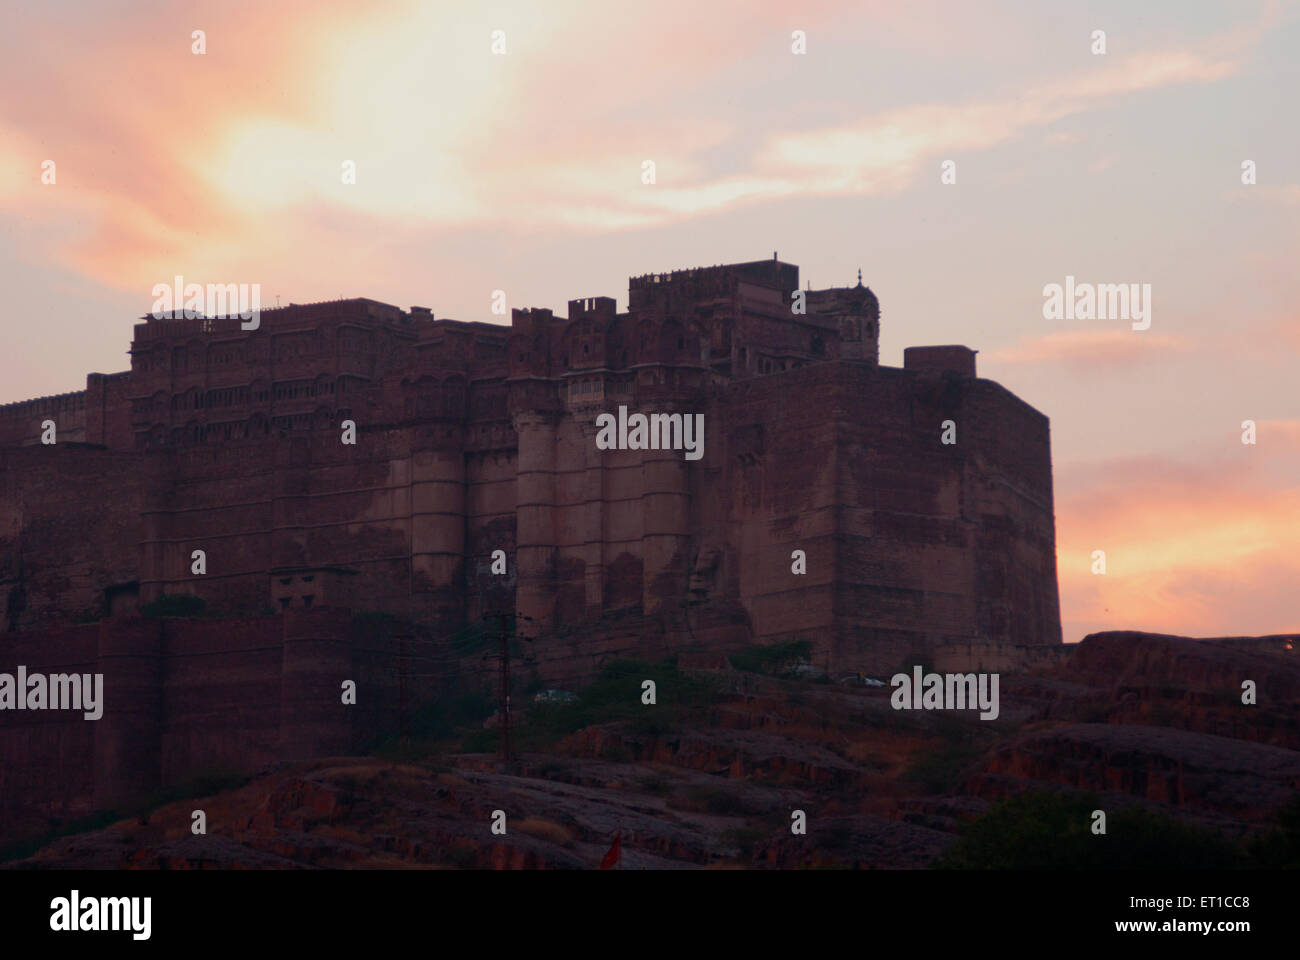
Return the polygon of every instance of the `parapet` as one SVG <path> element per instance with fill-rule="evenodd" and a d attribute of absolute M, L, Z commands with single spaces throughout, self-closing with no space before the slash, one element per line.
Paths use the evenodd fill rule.
<path fill-rule="evenodd" d="M 743 282 L 789 293 L 798 287 L 798 269 L 796 265 L 784 263 L 775 259 L 688 269 L 629 278 L 629 311 L 649 308 L 653 305 L 685 304 L 695 300 L 731 295 L 738 283 Z"/>
<path fill-rule="evenodd" d="M 614 298 L 606 297 L 594 297 L 568 301 L 568 321 L 587 319 L 605 321 L 612 321 L 616 314 L 616 302 Z"/>
<path fill-rule="evenodd" d="M 518 331 L 529 331 L 546 330 L 554 322 L 555 318 L 552 310 L 548 308 L 511 308 L 511 327 Z"/>
<path fill-rule="evenodd" d="M 965 377 L 976 377 L 975 355 L 978 352 L 962 345 L 945 345 L 941 346 L 920 346 L 904 348 L 904 369 L 923 374 L 934 374 L 951 373 Z"/>

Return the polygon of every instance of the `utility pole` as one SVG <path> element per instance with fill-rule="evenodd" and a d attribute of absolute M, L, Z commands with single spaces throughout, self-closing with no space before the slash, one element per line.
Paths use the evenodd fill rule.
<path fill-rule="evenodd" d="M 518 634 L 517 627 L 512 629 L 507 625 L 512 615 L 516 621 L 521 620 L 530 621 L 534 619 L 517 612 L 497 614 L 500 626 L 499 640 L 500 646 L 497 656 L 499 660 L 499 708 L 501 739 L 501 756 L 503 761 L 507 763 L 512 759 L 511 735 L 510 682 L 510 642 L 515 638 L 531 642 L 534 638 Z M 490 621 L 492 615 L 484 613 L 483 620 Z M 490 654 L 483 659 L 490 659 Z"/>

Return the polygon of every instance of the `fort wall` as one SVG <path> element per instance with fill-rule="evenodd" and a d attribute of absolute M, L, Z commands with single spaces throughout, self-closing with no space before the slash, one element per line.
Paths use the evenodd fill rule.
<path fill-rule="evenodd" d="M 632 278 L 627 314 L 608 296 L 570 301 L 567 319 L 544 309 L 514 310 L 509 326 L 435 319 L 430 311 L 356 299 L 262 311 L 259 329 L 245 332 L 236 318 L 148 318 L 135 326 L 129 372 L 88 375 L 86 391 L 0 406 L 0 664 L 95 663 L 132 707 L 96 723 L 8 713 L 0 723 L 1 797 L 32 795 L 53 811 L 111 802 L 215 768 L 344 750 L 398 728 L 419 690 L 414 638 L 357 635 L 351 613 L 387 615 L 443 638 L 502 611 L 523 613 L 536 675 L 551 685 L 584 682 L 606 661 L 807 638 L 821 670 L 881 674 L 945 651 L 1014 650 L 1061 645 L 1048 419 L 976 371 L 975 351 L 960 345 L 908 348 L 903 369 L 878 365 L 879 303 L 866 286 L 799 291 L 796 266 L 762 261 Z M 703 416 L 704 443 L 698 460 L 677 449 L 597 446 L 598 416 L 631 413 Z M 176 594 L 197 597 L 218 620 L 159 620 L 130 615 Z M 337 677 L 351 670 L 371 685 L 354 710 L 337 711 Z M 485 679 L 492 666 L 478 654 L 447 669 Z M 58 443 L 41 443 L 42 420 L 56 420 Z M 38 747 L 52 758 L 29 778 Z M 32 748 L 14 732 L 35 724 Z"/>
<path fill-rule="evenodd" d="M 444 668 L 437 679 L 405 659 L 416 651 L 420 662 L 446 662 L 441 647 L 420 642 L 381 620 L 358 620 L 346 609 L 324 607 L 249 618 L 196 619 L 106 618 L 98 623 L 5 635 L 0 670 L 13 675 L 21 664 L 31 674 L 103 674 L 102 717 L 90 721 L 81 710 L 6 710 L 0 723 L 0 823 L 12 817 L 16 831 L 36 812 L 47 818 L 75 819 L 97 809 L 124 809 L 202 776 L 253 773 L 279 761 L 363 751 L 401 730 L 414 707 L 440 692 L 455 676 Z M 343 681 L 356 683 L 355 705 L 343 703 Z M 0 826 L 0 841 L 14 833 Z"/>

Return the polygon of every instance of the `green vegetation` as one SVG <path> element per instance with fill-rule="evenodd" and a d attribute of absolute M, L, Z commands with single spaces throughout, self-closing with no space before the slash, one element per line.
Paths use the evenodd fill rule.
<path fill-rule="evenodd" d="M 407 737 L 393 737 L 382 741 L 370 752 L 373 756 L 396 764 L 420 766 L 433 773 L 450 772 L 453 768 L 442 760 L 443 753 L 434 741 Z"/>
<path fill-rule="evenodd" d="M 40 836 L 11 842 L 0 847 L 0 862 L 23 859 L 31 856 L 43 847 L 57 839 L 89 831 L 102 829 L 124 818 L 123 814 L 110 810 L 96 812 L 88 816 L 65 822 L 51 821 L 59 824 Z"/>
<path fill-rule="evenodd" d="M 477 688 L 458 692 L 426 702 L 415 715 L 410 726 L 410 735 L 416 738 L 443 739 L 454 735 L 464 728 L 481 728 L 484 721 L 496 711 L 496 701 L 485 688 Z"/>
<path fill-rule="evenodd" d="M 981 754 L 972 744 L 952 744 L 935 751 L 925 751 L 903 774 L 904 778 L 919 785 L 928 794 L 948 794 L 957 790 L 964 776 Z"/>
<path fill-rule="evenodd" d="M 601 759 L 611 763 L 631 763 L 635 758 L 632 751 L 627 747 L 622 745 L 613 745 L 603 749 L 601 755 Z"/>
<path fill-rule="evenodd" d="M 148 618 L 229 619 L 273 615 L 276 611 L 267 605 L 256 609 L 236 609 L 208 610 L 206 603 L 202 598 L 186 594 L 171 594 L 163 596 L 158 600 L 140 607 L 141 615 Z"/>
<path fill-rule="evenodd" d="M 796 640 L 765 645 L 755 645 L 728 656 L 735 669 L 776 676 L 788 674 L 801 664 L 810 663 L 812 648 L 811 640 Z"/>
<path fill-rule="evenodd" d="M 596 680 L 576 694 L 577 699 L 568 703 L 533 703 L 513 734 L 519 750 L 542 750 L 577 730 L 596 724 L 627 722 L 631 733 L 658 737 L 671 732 L 689 714 L 711 706 L 717 700 L 717 691 L 711 682 L 682 673 L 671 659 L 655 663 L 621 659 L 606 665 Z M 647 680 L 655 681 L 657 704 L 653 707 L 642 704 L 642 683 Z M 485 732 L 496 737 L 496 730 Z"/>
<path fill-rule="evenodd" d="M 1242 850 L 1216 832 L 1184 823 L 1167 815 L 1136 807 L 1107 811 L 1106 835 L 1092 834 L 1092 811 L 1103 807 L 1095 795 L 1030 793 L 1005 801 L 962 827 L 960 840 L 933 864 L 942 869 L 1100 870 L 1133 869 L 1224 869 L 1250 865 Z"/>
<path fill-rule="evenodd" d="M 0 848 L 0 862 L 28 858 L 43 847 L 62 837 L 105 828 L 124 819 L 143 817 L 155 809 L 180 800 L 202 797 L 240 787 L 251 779 L 249 775 L 220 771 L 212 771 L 199 774 L 183 784 L 163 789 L 137 804 L 121 810 L 109 810 L 97 811 L 86 817 L 66 822 L 52 821 L 52 829 L 42 835 L 10 843 Z"/>
<path fill-rule="evenodd" d="M 961 718 L 941 713 L 920 717 L 920 722 L 941 739 L 941 746 L 921 753 L 903 774 L 904 778 L 919 785 L 925 792 L 933 794 L 947 794 L 957 790 L 966 774 L 981 754 L 980 740 L 988 738 L 988 732 Z"/>
<path fill-rule="evenodd" d="M 1277 869 L 1300 870 L 1300 791 L 1279 811 L 1277 819 L 1278 826 L 1267 833 L 1255 839 L 1249 847 L 1249 855 L 1254 865 L 1260 869 Z"/>
<path fill-rule="evenodd" d="M 616 661 L 605 666 L 595 682 L 577 692 L 572 702 L 525 702 L 526 708 L 515 713 L 511 745 L 520 752 L 538 752 L 547 750 L 572 733 L 590 725 L 623 722 L 631 734 L 651 737 L 669 735 L 688 715 L 701 714 L 719 698 L 714 683 L 684 673 L 670 659 L 655 663 L 630 660 Z M 443 697 L 426 704 L 410 728 L 412 735 L 402 741 L 388 740 L 375 753 L 384 758 L 404 757 L 407 762 L 419 762 L 438 752 L 490 753 L 500 748 L 500 728 L 483 729 L 483 722 L 497 711 L 496 698 L 484 688 Z M 655 680 L 657 703 L 652 707 L 641 703 L 643 681 Z M 615 763 L 632 759 L 630 751 L 621 757 L 617 749 L 606 757 Z"/>
<path fill-rule="evenodd" d="M 138 816 L 157 808 L 179 800 L 208 796 L 240 787 L 251 779 L 250 775 L 217 770 L 202 772 L 181 784 L 163 789 L 155 793 L 127 814 Z"/>
<path fill-rule="evenodd" d="M 483 722 L 496 711 L 496 700 L 482 687 L 462 690 L 425 702 L 415 713 L 404 736 L 383 739 L 372 751 L 373 756 L 396 763 L 421 765 L 431 770 L 444 771 L 451 769 L 441 760 L 445 754 L 465 750 L 476 753 L 491 747 L 465 746 L 460 741 L 469 738 L 483 739 L 485 734 L 495 734 L 482 729 Z"/>

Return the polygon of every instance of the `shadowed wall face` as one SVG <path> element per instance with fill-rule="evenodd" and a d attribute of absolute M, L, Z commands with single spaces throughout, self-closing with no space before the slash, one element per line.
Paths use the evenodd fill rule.
<path fill-rule="evenodd" d="M 107 618 L 95 624 L 6 636 L 0 671 L 12 673 L 19 663 L 31 674 L 102 674 L 101 717 L 88 721 L 81 710 L 7 710 L 0 734 L 0 819 L 0 841 L 20 831 L 33 814 L 74 819 L 96 809 L 126 810 L 160 791 L 206 776 L 251 773 L 277 761 L 356 753 L 400 729 L 402 709 L 440 693 L 441 687 L 426 677 L 400 680 L 402 655 L 412 642 L 390 623 L 360 621 L 343 608 L 323 608 L 255 618 L 193 619 Z M 344 703 L 344 682 L 356 685 L 354 703 Z"/>

